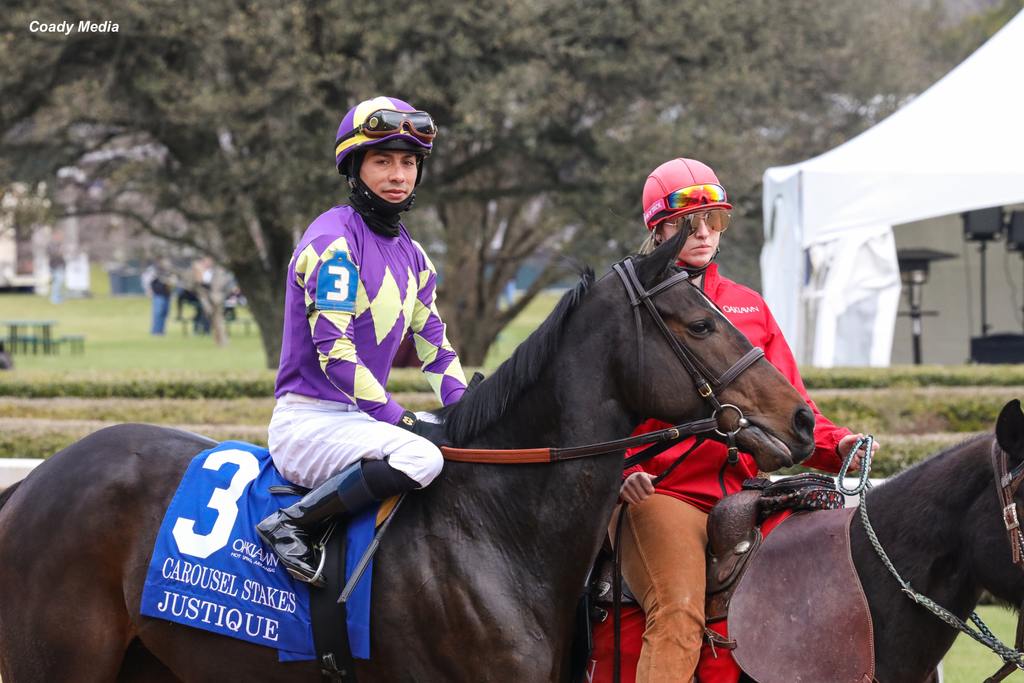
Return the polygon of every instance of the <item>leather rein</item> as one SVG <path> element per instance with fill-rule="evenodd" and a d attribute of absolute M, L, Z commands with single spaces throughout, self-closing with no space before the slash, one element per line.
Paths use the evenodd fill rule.
<path fill-rule="evenodd" d="M 712 416 L 686 422 L 667 428 L 635 436 L 576 447 L 497 450 L 441 447 L 442 454 L 447 461 L 490 464 L 517 464 L 548 463 L 594 456 L 650 444 L 648 448 L 626 460 L 626 467 L 647 460 L 690 436 L 713 431 L 726 439 L 731 463 L 738 455 L 735 439 L 740 430 L 750 425 L 739 407 L 718 401 L 713 388 L 723 389 L 746 369 L 765 355 L 762 349 L 753 347 L 719 377 L 715 377 L 688 347 L 674 336 L 652 302 L 653 297 L 673 286 L 688 280 L 688 274 L 684 271 L 675 274 L 649 290 L 645 289 L 636 274 L 631 257 L 613 265 L 614 270 L 623 283 L 633 309 L 637 332 L 638 372 L 643 392 L 647 390 L 643 380 L 643 328 L 641 316 L 641 303 L 647 309 L 657 327 L 689 374 L 701 397 L 710 403 L 713 409 Z M 731 430 L 725 429 L 719 418 L 726 409 L 737 412 L 736 428 Z"/>

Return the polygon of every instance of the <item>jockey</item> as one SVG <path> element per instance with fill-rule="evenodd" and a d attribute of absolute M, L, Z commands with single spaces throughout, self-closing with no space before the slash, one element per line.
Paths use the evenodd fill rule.
<path fill-rule="evenodd" d="M 397 98 L 376 97 L 352 108 L 341 121 L 336 140 L 336 166 L 351 188 L 349 204 L 329 209 L 310 224 L 296 247 L 288 269 L 282 349 L 275 390 L 276 403 L 268 432 L 268 443 L 275 465 L 287 480 L 312 489 L 304 498 L 261 521 L 256 528 L 293 576 L 308 583 L 316 578 L 318 561 L 308 535 L 333 515 L 351 514 L 391 496 L 428 485 L 442 471 L 443 457 L 430 437 L 439 438 L 439 426 L 403 408 L 385 388 L 395 355 L 403 339 L 411 334 L 425 376 L 444 405 L 458 401 L 467 386 L 459 360 L 449 341 L 435 304 L 436 270 L 420 245 L 411 238 L 400 216 L 411 208 L 437 130 L 430 115 Z"/>
<path fill-rule="evenodd" d="M 744 480 L 757 475 L 758 469 L 752 456 L 741 453 L 736 465 L 728 465 L 726 445 L 707 440 L 656 485 L 653 480 L 694 444 L 691 438 L 648 462 L 625 470 L 621 498 L 628 503 L 621 539 L 622 574 L 645 611 L 646 622 L 636 681 L 690 681 L 697 667 L 704 629 L 706 521 L 712 506 L 724 496 L 739 491 Z M 766 357 L 799 391 L 815 414 L 815 450 L 806 465 L 837 473 L 843 458 L 861 435 L 836 426 L 823 416 L 808 396 L 789 347 L 764 300 L 757 293 L 722 276 L 715 262 L 721 237 L 729 225 L 732 207 L 725 190 L 711 168 L 696 160 L 679 158 L 663 163 L 648 176 L 643 192 L 644 221 L 650 233 L 639 253 L 645 254 L 683 229 L 689 234 L 678 256 L 678 264 L 688 270 L 692 279 L 752 344 L 763 349 Z M 645 420 L 634 433 L 645 433 L 669 426 L 656 420 Z"/>

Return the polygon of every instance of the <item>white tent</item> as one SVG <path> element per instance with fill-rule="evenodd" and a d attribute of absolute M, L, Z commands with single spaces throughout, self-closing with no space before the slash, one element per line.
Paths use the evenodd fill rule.
<path fill-rule="evenodd" d="M 763 197 L 765 244 L 760 258 L 764 295 L 800 362 L 827 367 L 839 365 L 888 365 L 901 286 L 891 226 L 985 207 L 1024 202 L 1024 15 L 1022 11 L 977 51 L 921 95 L 877 125 L 833 150 L 795 165 L 770 168 L 765 172 Z"/>

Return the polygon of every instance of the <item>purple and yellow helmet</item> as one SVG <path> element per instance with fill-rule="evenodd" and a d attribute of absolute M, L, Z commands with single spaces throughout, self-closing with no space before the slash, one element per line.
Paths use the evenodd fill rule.
<path fill-rule="evenodd" d="M 431 116 L 426 112 L 418 110 L 403 100 L 381 96 L 362 102 L 350 109 L 340 124 L 336 138 L 336 165 L 340 173 L 347 176 L 352 166 L 346 161 L 354 152 L 368 148 L 406 150 L 425 157 L 432 149 L 432 143 L 437 131 Z"/>

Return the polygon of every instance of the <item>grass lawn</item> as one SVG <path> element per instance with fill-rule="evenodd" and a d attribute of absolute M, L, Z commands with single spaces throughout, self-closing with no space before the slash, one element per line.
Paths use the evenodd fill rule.
<path fill-rule="evenodd" d="M 58 305 L 51 304 L 47 297 L 19 294 L 0 294 L 0 319 L 44 319 L 58 321 L 54 335 L 85 334 L 85 355 L 71 356 L 63 348 L 60 356 L 16 355 L 16 369 L 37 370 L 185 370 L 202 372 L 224 370 L 260 369 L 264 367 L 262 346 L 254 324 L 248 337 L 238 325 L 226 348 L 217 347 L 210 336 L 183 335 L 181 322 L 175 321 L 173 302 L 165 337 L 155 337 L 149 334 L 151 310 L 150 299 L 140 296 L 113 297 L 102 292 L 89 299 L 69 299 Z M 517 319 L 503 331 L 489 353 L 486 365 L 493 368 L 510 355 L 513 350 L 546 316 L 561 295 L 554 293 L 544 293 L 537 297 Z M 242 310 L 239 317 L 247 317 L 249 312 Z M 190 317 L 191 309 L 186 306 L 186 316 Z M 7 335 L 4 327 L 0 335 Z"/>
<path fill-rule="evenodd" d="M 489 350 L 484 364 L 486 368 L 495 368 L 503 361 L 509 357 L 519 343 L 535 329 L 547 316 L 561 297 L 563 292 L 549 291 L 540 294 L 501 332 Z"/>
<path fill-rule="evenodd" d="M 960 635 L 944 661 L 944 683 L 977 683 L 992 675 L 1001 665 L 1001 660 L 994 654 L 966 635 Z M 1001 640 L 1006 644 L 1012 646 L 1016 627 L 1016 618 L 1009 610 L 994 606 L 983 606 L 978 609 L 978 614 Z M 1004 680 L 1011 681 L 1024 682 L 1024 672 L 1016 671 Z"/>
<path fill-rule="evenodd" d="M 58 321 L 53 333 L 58 337 L 67 334 L 85 335 L 85 354 L 74 356 L 63 348 L 60 355 L 20 354 L 15 356 L 16 369 L 63 370 L 108 370 L 113 369 L 214 371 L 229 369 L 263 368 L 264 364 L 260 339 L 254 325 L 249 336 L 244 335 L 238 326 L 227 347 L 217 347 L 210 336 L 182 335 L 182 324 L 173 319 L 173 308 L 167 324 L 166 335 L 161 337 L 149 335 L 151 304 L 149 298 L 138 296 L 113 297 L 108 295 L 98 295 L 88 299 L 69 299 L 55 306 L 46 297 L 18 294 L 2 294 L 0 298 L 0 319 L 42 319 Z M 186 316 L 191 316 L 190 308 L 186 306 Z M 6 337 L 6 327 L 0 333 Z"/>

